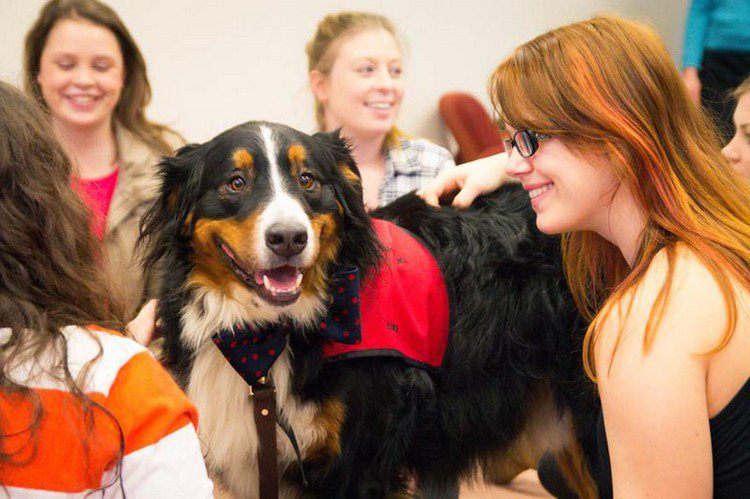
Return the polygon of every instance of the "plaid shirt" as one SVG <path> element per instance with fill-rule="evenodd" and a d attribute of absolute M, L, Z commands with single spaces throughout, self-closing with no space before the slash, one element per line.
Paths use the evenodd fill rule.
<path fill-rule="evenodd" d="M 385 151 L 386 169 L 385 176 L 379 190 L 379 202 L 382 206 L 409 192 L 422 187 L 435 178 L 441 171 L 455 166 L 454 160 L 449 151 L 424 139 L 399 138 L 397 147 L 387 146 Z"/>

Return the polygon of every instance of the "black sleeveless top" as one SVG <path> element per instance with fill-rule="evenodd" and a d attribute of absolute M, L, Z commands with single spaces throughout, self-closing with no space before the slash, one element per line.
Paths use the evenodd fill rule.
<path fill-rule="evenodd" d="M 724 409 L 709 420 L 713 458 L 713 466 L 714 498 L 729 499 L 750 499 L 750 378 L 743 386 Z M 600 457 L 599 488 L 602 499 L 613 498 L 611 468 L 603 418 L 600 412 L 597 431 Z"/>

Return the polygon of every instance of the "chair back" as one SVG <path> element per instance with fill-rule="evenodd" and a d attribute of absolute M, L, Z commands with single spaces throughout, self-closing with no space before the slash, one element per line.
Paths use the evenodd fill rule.
<path fill-rule="evenodd" d="M 455 163 L 459 164 L 495 154 L 503 151 L 502 140 L 507 134 L 499 129 L 481 103 L 470 94 L 462 92 L 452 92 L 442 96 L 439 103 L 440 112 L 443 120 L 457 142 L 459 148 Z"/>

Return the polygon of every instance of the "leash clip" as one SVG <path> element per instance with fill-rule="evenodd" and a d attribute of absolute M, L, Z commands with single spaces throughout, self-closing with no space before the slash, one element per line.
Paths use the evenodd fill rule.
<path fill-rule="evenodd" d="M 254 386 L 256 386 L 259 388 L 265 388 L 268 383 L 268 380 L 266 376 L 262 376 L 264 377 L 259 378 L 256 383 L 255 385 L 251 384 L 248 384 L 250 397 L 253 397 L 255 395 L 254 390 Z"/>

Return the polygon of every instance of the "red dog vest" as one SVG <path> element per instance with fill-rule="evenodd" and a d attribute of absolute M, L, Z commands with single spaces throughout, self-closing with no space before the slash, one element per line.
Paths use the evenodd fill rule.
<path fill-rule="evenodd" d="M 327 340 L 323 352 L 327 361 L 336 361 L 354 357 L 377 356 L 398 356 L 412 364 L 422 367 L 439 368 L 442 364 L 448 340 L 449 320 L 449 310 L 447 290 L 440 270 L 433 256 L 413 237 L 392 223 L 374 219 L 372 223 L 378 237 L 386 250 L 379 268 L 368 273 L 360 290 L 361 342 L 351 345 Z"/>

